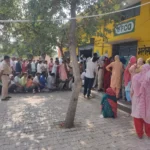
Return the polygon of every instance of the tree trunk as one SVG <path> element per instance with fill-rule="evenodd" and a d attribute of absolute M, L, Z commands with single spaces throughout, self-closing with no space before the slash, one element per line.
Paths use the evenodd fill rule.
<path fill-rule="evenodd" d="M 72 61 L 73 71 L 74 78 L 75 80 L 73 89 L 72 94 L 70 101 L 69 107 L 67 113 L 65 121 L 65 127 L 68 128 L 72 128 L 74 126 L 74 122 L 76 111 L 77 104 L 80 91 L 81 87 L 81 83 L 80 72 L 78 63 L 76 55 L 76 44 L 77 46 L 76 41 L 76 19 L 72 19 L 71 21 L 69 35 L 69 48 L 71 60 Z M 77 1 L 76 0 L 72 0 L 71 5 L 71 18 L 75 18 L 76 16 L 76 5 Z"/>

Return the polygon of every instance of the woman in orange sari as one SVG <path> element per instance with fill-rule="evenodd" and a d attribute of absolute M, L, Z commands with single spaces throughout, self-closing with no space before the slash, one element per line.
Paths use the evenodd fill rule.
<path fill-rule="evenodd" d="M 120 88 L 121 90 L 121 86 L 122 80 L 121 82 L 123 69 L 123 64 L 122 64 L 118 55 L 115 56 L 115 61 L 110 64 L 106 67 L 106 70 L 111 72 L 111 68 L 112 70 L 111 83 L 110 87 L 115 91 L 117 99 L 118 97 L 119 99 Z"/>

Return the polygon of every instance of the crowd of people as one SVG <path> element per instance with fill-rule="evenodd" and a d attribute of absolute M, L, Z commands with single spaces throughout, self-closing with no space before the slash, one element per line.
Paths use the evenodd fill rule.
<path fill-rule="evenodd" d="M 105 92 L 101 101 L 101 118 L 117 118 L 117 101 L 121 98 L 125 97 L 126 101 L 132 104 L 132 111 L 131 115 L 134 119 L 134 123 L 137 134 L 139 138 L 143 137 L 144 132 L 143 128 L 145 128 L 146 135 L 150 138 L 150 103 L 149 99 L 150 95 L 149 88 L 150 90 L 150 58 L 145 62 L 141 57 L 137 60 L 135 56 L 131 56 L 129 62 L 123 57 L 119 57 L 117 54 L 114 58 L 108 58 L 107 53 L 103 56 L 99 57 L 97 53 L 94 53 L 92 58 L 85 58 L 83 55 L 79 58 L 77 57 L 79 63 L 79 67 L 84 90 L 83 91 L 84 98 L 88 99 L 92 98 L 91 91 L 93 89 Z M 2 90 L 1 94 L 4 101 L 9 99 L 8 91 L 12 93 L 21 92 L 37 92 L 53 90 L 66 88 L 71 90 L 74 81 L 72 64 L 69 58 L 66 59 L 66 61 L 62 59 L 60 61 L 57 57 L 54 61 L 52 57 L 49 62 L 40 60 L 27 60 L 17 59 L 13 57 L 11 58 L 8 56 L 4 56 L 4 60 L 0 64 L 0 70 L 1 86 Z"/>
<path fill-rule="evenodd" d="M 27 92 L 25 93 L 31 92 L 35 93 L 37 92 L 55 90 L 59 88 L 64 89 L 62 88 L 66 88 L 67 81 L 72 77 L 72 68 L 70 65 L 70 61 L 68 58 L 66 62 L 61 60 L 61 62 L 57 57 L 54 61 L 52 57 L 49 62 L 40 60 L 34 61 L 36 60 L 21 60 L 23 59 L 12 57 L 11 59 L 9 56 L 5 56 L 3 61 L 0 64 L 0 68 L 1 72 L 0 77 L 1 77 L 0 84 L 0 92 L 2 92 L 2 100 L 7 100 L 8 98 L 6 93 L 5 95 L 5 92 L 7 88 L 9 93 Z M 4 85 L 4 84 L 8 86 L 3 90 L 2 85 Z M 8 78 L 6 79 L 3 78 Z"/>
<path fill-rule="evenodd" d="M 134 119 L 134 123 L 137 135 L 141 139 L 144 133 L 150 138 L 150 91 L 149 93 L 150 87 L 150 58 L 145 62 L 141 57 L 137 60 L 135 56 L 131 56 L 129 62 L 123 57 L 119 57 L 117 54 L 113 59 L 106 56 L 97 57 L 99 56 L 95 53 L 91 59 L 86 59 L 86 69 L 82 76 L 83 81 L 84 85 L 84 97 L 90 99 L 91 97 L 91 89 L 97 87 L 97 91 L 104 91 L 104 93 L 101 102 L 101 113 L 100 118 L 117 118 L 117 101 L 124 95 L 127 102 L 132 103 L 132 111 L 131 115 Z"/>

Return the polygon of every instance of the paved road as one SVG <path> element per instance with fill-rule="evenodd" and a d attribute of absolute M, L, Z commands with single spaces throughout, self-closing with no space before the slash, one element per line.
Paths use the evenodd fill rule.
<path fill-rule="evenodd" d="M 13 97 L 11 101 L 5 102 L 0 102 L 0 150 L 150 150 L 150 140 L 145 136 L 143 140 L 140 140 L 136 137 L 132 123 L 132 118 L 120 111 L 117 119 L 99 119 L 99 100 L 95 98 L 96 99 L 90 100 L 84 100 L 81 96 L 78 105 L 76 117 L 76 127 L 72 129 L 61 129 L 57 127 L 57 122 L 64 120 L 67 109 L 69 102 L 70 92 L 53 92 L 55 93 L 31 95 L 25 94 L 12 95 Z"/>

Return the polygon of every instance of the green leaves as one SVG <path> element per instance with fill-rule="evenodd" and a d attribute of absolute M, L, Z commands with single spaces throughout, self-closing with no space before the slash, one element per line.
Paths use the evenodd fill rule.
<path fill-rule="evenodd" d="M 18 55 L 26 55 L 26 51 L 34 55 L 39 55 L 43 52 L 48 54 L 52 54 L 56 46 L 63 47 L 68 46 L 68 32 L 70 24 L 69 20 L 62 20 L 70 17 L 70 4 L 72 0 L 31 0 L 27 1 L 15 0 L 0 0 L 0 18 L 5 20 L 10 19 L 23 19 L 21 20 L 27 19 L 32 20 L 32 22 L 26 23 L 18 23 L 2 24 L 2 30 L 0 27 L 0 31 L 2 35 L 0 38 L 0 43 L 1 47 L 0 52 L 13 53 L 18 53 Z M 89 42 L 89 39 L 93 36 L 98 36 L 102 37 L 107 38 L 107 34 L 109 34 L 113 31 L 106 26 L 110 23 L 112 23 L 112 20 L 119 21 L 120 16 L 114 15 L 110 15 L 106 16 L 82 19 L 78 19 L 77 22 L 76 37 L 79 45 L 81 45 Z M 89 16 L 97 14 L 101 14 L 119 9 L 119 0 L 86 0 L 88 1 L 82 0 L 73 0 L 77 2 L 77 14 L 81 16 Z M 44 20 L 44 22 L 35 22 L 38 20 Z M 61 20 L 53 21 L 53 19 L 63 19 Z M 13 38 L 16 42 L 10 42 Z"/>

